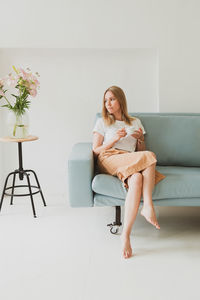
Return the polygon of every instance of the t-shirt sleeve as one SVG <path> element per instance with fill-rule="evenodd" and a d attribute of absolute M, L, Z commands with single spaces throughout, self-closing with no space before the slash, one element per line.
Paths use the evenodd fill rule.
<path fill-rule="evenodd" d="M 146 134 L 146 132 L 140 120 L 141 119 L 137 119 L 137 123 L 140 129 L 141 128 L 143 132 L 143 134 Z"/>
<path fill-rule="evenodd" d="M 102 118 L 98 118 L 92 132 L 95 133 L 93 132 L 97 132 L 100 133 L 103 137 L 105 133 L 104 126 Z"/>

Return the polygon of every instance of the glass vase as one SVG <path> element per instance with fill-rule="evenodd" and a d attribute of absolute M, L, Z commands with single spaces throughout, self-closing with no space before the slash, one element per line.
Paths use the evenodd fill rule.
<path fill-rule="evenodd" d="M 23 139 L 28 137 L 29 133 L 29 115 L 27 109 L 23 114 L 19 114 L 13 111 L 9 111 L 7 118 L 7 122 L 8 136 L 14 138 L 21 138 Z"/>

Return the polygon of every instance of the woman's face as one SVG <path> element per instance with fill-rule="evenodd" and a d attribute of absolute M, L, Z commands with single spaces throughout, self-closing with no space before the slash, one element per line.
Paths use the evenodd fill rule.
<path fill-rule="evenodd" d="M 119 102 L 111 91 L 107 91 L 105 95 L 105 101 L 104 99 L 105 106 L 108 112 L 112 114 L 113 114 L 117 113 L 121 111 L 120 107 L 120 103 Z"/>

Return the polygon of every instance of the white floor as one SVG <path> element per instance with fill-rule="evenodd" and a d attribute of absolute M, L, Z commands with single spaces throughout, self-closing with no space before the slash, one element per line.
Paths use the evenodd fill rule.
<path fill-rule="evenodd" d="M 142 299 L 147 300 L 200 299 L 199 277 L 200 271 L 200 208 L 156 208 L 161 230 L 157 230 L 145 220 L 142 216 L 138 215 L 133 228 L 132 241 L 134 256 L 130 259 L 126 260 L 122 258 L 121 253 L 120 236 L 111 234 L 105 224 L 114 221 L 114 208 L 110 207 L 92 208 L 70 208 L 66 202 L 55 199 L 46 199 L 49 206 L 43 207 L 39 196 L 35 194 L 36 210 L 39 218 L 33 219 L 29 198 L 14 198 L 15 204 L 10 207 L 8 198 L 5 199 L 0 217 L 0 299 L 5 300 L 94 300 Z"/>

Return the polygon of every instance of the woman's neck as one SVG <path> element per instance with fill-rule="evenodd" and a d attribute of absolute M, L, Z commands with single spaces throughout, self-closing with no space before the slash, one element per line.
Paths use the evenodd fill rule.
<path fill-rule="evenodd" d="M 117 112 L 113 115 L 115 116 L 115 120 L 122 121 L 122 117 L 121 112 Z"/>

